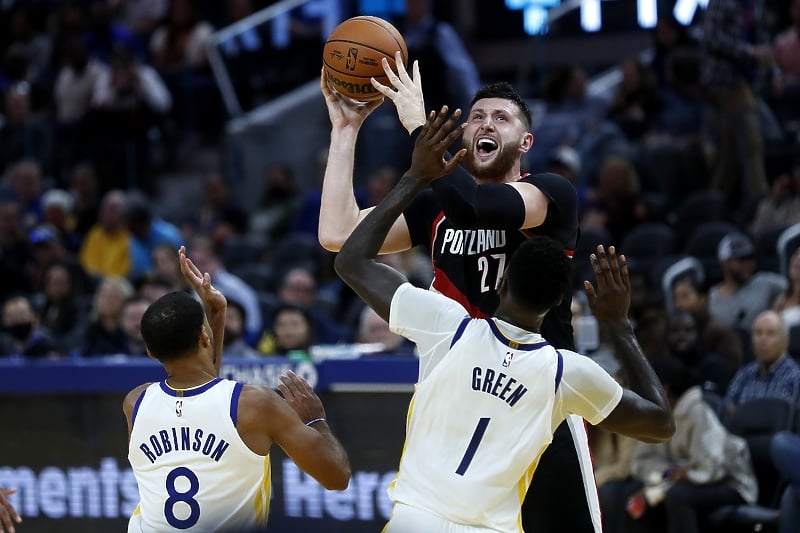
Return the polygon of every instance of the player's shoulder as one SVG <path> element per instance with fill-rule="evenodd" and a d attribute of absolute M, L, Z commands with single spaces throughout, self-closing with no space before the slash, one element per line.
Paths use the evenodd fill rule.
<path fill-rule="evenodd" d="M 241 390 L 239 397 L 239 409 L 252 409 L 260 411 L 264 409 L 270 409 L 274 407 L 277 402 L 282 400 L 276 391 L 266 386 L 260 385 L 255 385 L 243 384 Z"/>
<path fill-rule="evenodd" d="M 136 387 L 127 393 L 123 401 L 123 409 L 129 416 L 132 412 L 134 407 L 146 390 L 152 383 L 145 383 Z"/>
<path fill-rule="evenodd" d="M 543 173 L 529 174 L 521 178 L 520 181 L 532 184 L 550 196 L 557 195 L 566 195 L 577 196 L 577 192 L 573 184 L 565 177 L 555 173 L 548 172 Z"/>

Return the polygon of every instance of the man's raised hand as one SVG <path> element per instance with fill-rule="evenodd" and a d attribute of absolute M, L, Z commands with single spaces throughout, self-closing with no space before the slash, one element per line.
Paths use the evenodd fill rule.
<path fill-rule="evenodd" d="M 186 255 L 186 249 L 182 245 L 179 250 L 179 259 L 181 271 L 184 277 L 194 289 L 209 311 L 216 312 L 224 312 L 227 306 L 227 301 L 223 294 L 211 285 L 210 275 L 207 272 L 202 274 L 197 267 Z"/>
<path fill-rule="evenodd" d="M 390 87 L 382 84 L 373 78 L 370 79 L 373 87 L 393 102 L 397 110 L 399 120 L 405 129 L 410 133 L 420 126 L 424 125 L 426 121 L 424 100 L 418 63 L 415 59 L 412 66 L 413 79 L 409 75 L 402 61 L 402 55 L 398 50 L 395 54 L 395 62 L 398 72 L 393 71 L 386 58 L 382 59 L 382 66 L 392 86 Z"/>
<path fill-rule="evenodd" d="M 450 146 L 460 137 L 466 124 L 456 125 L 461 115 L 461 110 L 457 109 L 447 118 L 448 107 L 444 105 L 439 113 L 431 111 L 426 122 L 416 140 L 412 156 L 411 166 L 407 172 L 410 176 L 429 182 L 452 172 L 466 154 L 466 149 L 461 149 L 449 159 L 445 159 L 445 155 Z"/>
<path fill-rule="evenodd" d="M 378 98 L 364 102 L 360 102 L 344 96 L 332 89 L 329 85 L 323 68 L 321 74 L 320 85 L 321 91 L 325 99 L 330 121 L 335 130 L 347 127 L 359 128 L 367 117 L 383 102 L 384 98 Z"/>
<path fill-rule="evenodd" d="M 615 247 L 611 246 L 606 254 L 604 246 L 599 244 L 596 253 L 591 254 L 590 259 L 591 265 L 595 275 L 597 287 L 596 288 L 587 280 L 584 284 L 590 307 L 595 317 L 600 321 L 609 324 L 616 322 L 626 322 L 630 303 L 630 281 L 625 255 L 617 256 Z"/>

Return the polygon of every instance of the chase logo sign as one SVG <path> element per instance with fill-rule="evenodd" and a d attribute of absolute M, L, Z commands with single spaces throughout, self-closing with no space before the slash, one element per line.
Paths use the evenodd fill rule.
<path fill-rule="evenodd" d="M 523 10 L 524 29 L 527 34 L 536 35 L 547 34 L 549 22 L 576 8 L 580 8 L 580 18 L 582 30 L 589 32 L 595 32 L 602 29 L 602 3 L 606 0 L 505 0 L 506 7 L 512 10 Z M 673 11 L 675 18 L 684 25 L 691 23 L 697 9 L 706 7 L 709 0 L 675 0 Z M 637 22 L 640 28 L 653 28 L 657 21 L 658 6 L 659 0 L 636 0 L 637 8 Z"/>

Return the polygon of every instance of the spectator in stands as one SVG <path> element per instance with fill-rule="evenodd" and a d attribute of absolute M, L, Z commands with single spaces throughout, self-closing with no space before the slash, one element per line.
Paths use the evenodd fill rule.
<path fill-rule="evenodd" d="M 668 348 L 667 357 L 674 357 L 680 360 L 691 374 L 693 381 L 704 389 L 713 391 L 723 396 L 735 371 L 718 354 L 705 350 L 701 342 L 701 333 L 698 323 L 693 314 L 687 311 L 675 310 L 668 319 L 667 330 L 665 340 Z"/>
<path fill-rule="evenodd" d="M 696 281 L 690 273 L 676 279 L 673 284 L 672 289 L 674 308 L 679 311 L 686 311 L 692 314 L 700 332 L 699 347 L 702 351 L 714 353 L 721 357 L 726 363 L 730 375 L 738 371 L 744 360 L 744 350 L 742 344 L 742 336 L 732 327 L 711 316 L 708 311 L 708 303 L 707 290 Z"/>
<path fill-rule="evenodd" d="M 51 36 L 37 28 L 32 17 L 31 10 L 19 3 L 11 14 L 10 27 L 10 42 L 6 50 L 6 56 L 17 56 L 24 59 L 25 67 L 23 75 L 17 81 L 27 82 L 36 92 L 43 91 L 50 82 L 50 68 L 53 49 L 53 44 Z"/>
<path fill-rule="evenodd" d="M 66 352 L 61 350 L 49 335 L 40 327 L 38 318 L 29 300 L 22 296 L 9 297 L 4 303 L 2 311 L 2 321 L 3 331 L 0 335 L 0 354 L 6 356 L 31 358 L 64 356 Z"/>
<path fill-rule="evenodd" d="M 392 190 L 399 179 L 399 175 L 397 169 L 389 165 L 385 165 L 378 168 L 369 175 L 365 188 L 367 197 L 366 200 L 368 205 L 372 206 L 376 205 Z"/>
<path fill-rule="evenodd" d="M 32 291 L 39 291 L 43 289 L 45 271 L 52 263 L 59 262 L 68 266 L 72 271 L 75 278 L 80 284 L 80 291 L 86 286 L 85 273 L 74 256 L 67 251 L 58 232 L 52 226 L 44 225 L 33 229 L 28 236 L 32 252 L 31 259 L 26 268 L 26 273 L 28 277 L 30 286 Z"/>
<path fill-rule="evenodd" d="M 169 244 L 176 251 L 183 243 L 183 238 L 179 230 L 176 226 L 154 214 L 151 205 L 151 200 L 138 191 L 126 193 L 125 219 L 131 239 L 130 253 L 131 257 L 131 262 L 129 275 L 138 275 L 153 270 L 152 251 L 161 244 Z"/>
<path fill-rule="evenodd" d="M 758 487 L 746 441 L 728 432 L 711 408 L 704 400 L 701 388 L 694 383 L 688 370 L 677 359 L 663 358 L 653 362 L 653 366 L 662 382 L 675 418 L 676 432 L 668 442 L 657 444 L 637 443 L 632 460 L 632 472 L 646 487 L 632 497 L 650 508 L 663 503 L 666 514 L 667 530 L 671 533 L 697 533 L 710 530 L 707 518 L 713 508 L 728 504 L 756 503 Z"/>
<path fill-rule="evenodd" d="M 88 322 L 82 300 L 81 286 L 68 265 L 58 262 L 54 262 L 45 269 L 43 291 L 34 297 L 35 306 L 38 312 L 40 324 L 49 334 L 61 352 L 68 353 L 80 346 Z"/>
<path fill-rule="evenodd" d="M 273 323 L 259 343 L 258 349 L 262 353 L 268 355 L 290 355 L 290 352 L 307 352 L 316 341 L 313 322 L 308 311 L 298 306 L 290 304 L 284 304 L 274 311 Z"/>
<path fill-rule="evenodd" d="M 41 113 L 34 109 L 33 95 L 31 93 L 31 86 L 24 80 L 11 85 L 5 93 L 4 98 L 4 120 L 0 125 L 0 167 L 21 159 L 33 159 L 38 161 L 49 168 L 52 161 L 53 154 L 52 129 L 45 114 Z"/>
<path fill-rule="evenodd" d="M 246 310 L 241 304 L 234 300 L 228 298 L 228 305 L 226 311 L 223 344 L 223 353 L 224 357 L 256 357 L 260 356 L 259 352 L 246 343 L 244 337 L 244 325 L 246 321 Z"/>
<path fill-rule="evenodd" d="M 74 255 L 78 253 L 82 244 L 82 236 L 75 231 L 75 219 L 73 215 L 73 199 L 69 192 L 59 189 L 50 189 L 45 192 L 42 197 L 43 223 L 58 232 L 60 241 L 62 242 L 69 253 Z"/>
<path fill-rule="evenodd" d="M 121 326 L 122 312 L 125 302 L 134 295 L 133 287 L 125 278 L 109 276 L 102 280 L 95 294 L 94 303 L 89 324 L 81 351 L 82 356 L 97 356 L 128 353 L 128 339 Z"/>
<path fill-rule="evenodd" d="M 747 195 L 753 196 L 767 192 L 768 188 L 763 159 L 764 152 L 753 85 L 758 85 L 763 74 L 763 67 L 771 60 L 772 50 L 768 44 L 764 23 L 764 0 L 753 0 L 743 3 L 738 0 L 709 0 L 703 27 L 704 66 L 703 79 L 716 113 L 714 125 L 715 162 L 712 183 L 713 188 L 727 193 L 730 203 L 736 208 L 740 181 Z"/>
<path fill-rule="evenodd" d="M 686 26 L 682 25 L 674 16 L 671 11 L 663 12 L 658 13 L 658 18 L 652 34 L 653 54 L 650 63 L 651 68 L 659 85 L 663 88 L 669 84 L 668 64 L 672 55 L 677 51 L 697 48 L 697 44 L 692 38 Z"/>
<path fill-rule="evenodd" d="M 74 128 L 78 125 L 91 108 L 94 89 L 100 78 L 108 75 L 108 67 L 99 61 L 90 57 L 89 51 L 85 43 L 78 35 L 64 43 L 64 49 L 59 51 L 63 57 L 60 69 L 57 73 L 53 95 L 55 107 L 55 116 L 57 124 L 63 128 L 71 128 L 64 133 L 76 133 Z"/>
<path fill-rule="evenodd" d="M 42 222 L 43 216 L 42 199 L 44 191 L 42 171 L 41 165 L 34 160 L 22 160 L 13 164 L 8 170 L 8 178 L 14 197 L 21 207 L 22 224 L 25 230 L 31 230 Z"/>
<path fill-rule="evenodd" d="M 190 286 L 180 271 L 180 265 L 178 257 L 173 246 L 169 244 L 162 244 L 155 247 L 152 252 L 152 259 L 154 267 L 153 272 L 156 276 L 164 281 L 170 291 L 186 291 L 190 290 Z"/>
<path fill-rule="evenodd" d="M 227 271 L 222 261 L 208 238 L 197 237 L 191 241 L 190 253 L 195 264 L 201 272 L 209 273 L 213 285 L 228 298 L 239 302 L 246 309 L 245 340 L 249 343 L 255 343 L 262 333 L 263 324 L 257 294 L 255 290 L 237 276 Z"/>
<path fill-rule="evenodd" d="M 781 501 L 778 533 L 795 533 L 800 530 L 800 436 L 788 431 L 782 431 L 773 436 L 770 447 L 771 456 L 776 467 L 784 480 L 789 482 L 783 494 Z"/>
<path fill-rule="evenodd" d="M 244 233 L 247 229 L 247 214 L 237 203 L 231 194 L 230 184 L 218 173 L 211 173 L 206 177 L 204 185 L 204 199 L 196 219 L 192 225 L 195 234 L 205 236 L 211 239 L 213 245 L 217 248 L 222 247 L 231 236 Z"/>
<path fill-rule="evenodd" d="M 297 267 L 289 270 L 282 279 L 278 289 L 277 294 L 281 302 L 302 308 L 310 315 L 316 338 L 321 344 L 331 344 L 343 341 L 349 338 L 348 332 L 334 320 L 329 313 L 333 310 L 324 308 L 323 302 L 319 299 L 316 280 L 314 276 L 307 268 Z"/>
<path fill-rule="evenodd" d="M 781 85 L 781 90 L 788 88 L 800 89 L 800 0 L 793 0 L 790 9 L 790 17 L 792 26 L 774 39 L 774 58 L 779 71 L 779 77 Z"/>
<path fill-rule="evenodd" d="M 769 397 L 784 398 L 795 403 L 800 399 L 800 365 L 787 354 L 789 340 L 787 327 L 777 312 L 770 310 L 760 313 L 753 324 L 752 339 L 755 361 L 745 366 L 737 372 L 730 384 L 725 397 L 726 403 L 731 409 L 754 398 Z"/>
<path fill-rule="evenodd" d="M 416 346 L 405 338 L 391 331 L 387 322 L 380 317 L 374 310 L 365 305 L 359 317 L 359 324 L 355 342 L 367 344 L 379 344 L 383 347 L 380 351 L 384 353 L 399 354 L 403 353 L 408 354 L 412 354 Z"/>
<path fill-rule="evenodd" d="M 618 86 L 608 115 L 609 119 L 616 123 L 629 139 L 636 142 L 641 141 L 646 135 L 650 133 L 663 104 L 657 88 L 654 74 L 646 64 L 633 59 L 629 59 L 621 62 L 620 69 L 623 78 Z"/>
<path fill-rule="evenodd" d="M 763 311 L 771 308 L 775 301 L 787 288 L 787 281 L 777 274 L 770 272 L 756 272 L 755 248 L 751 239 L 743 233 L 733 232 L 723 236 L 718 246 L 718 256 L 724 279 L 709 290 L 709 314 L 727 324 L 749 331 L 757 315 Z"/>
<path fill-rule="evenodd" d="M 755 237 L 772 230 L 776 230 L 800 222 L 800 159 L 797 159 L 790 169 L 776 177 L 771 186 L 770 193 L 762 198 L 758 203 L 754 217 L 750 227 L 751 232 Z"/>
<path fill-rule="evenodd" d="M 154 31 L 150 41 L 150 49 L 154 66 L 160 70 L 172 71 L 205 67 L 208 61 L 206 48 L 214 28 L 208 23 L 201 20 L 193 0 L 170 0 L 165 23 Z"/>
<path fill-rule="evenodd" d="M 152 272 L 137 277 L 132 280 L 135 292 L 138 297 L 152 303 L 172 291 L 169 283 L 163 278 Z"/>
<path fill-rule="evenodd" d="M 151 302 L 146 299 L 139 296 L 133 296 L 125 301 L 122 307 L 120 322 L 120 326 L 126 337 L 127 347 L 124 353 L 131 355 L 146 355 L 146 346 L 141 334 L 140 325 L 142 317 Z"/>
<path fill-rule="evenodd" d="M 598 186 L 588 197 L 581 219 L 581 226 L 596 227 L 605 227 L 611 234 L 613 243 L 621 243 L 625 234 L 635 226 L 648 219 L 648 209 L 641 196 L 641 186 L 638 174 L 632 163 L 627 158 L 611 156 L 604 161 L 598 176 Z"/>
<path fill-rule="evenodd" d="M 264 190 L 259 203 L 251 213 L 249 220 L 249 232 L 268 236 L 271 242 L 276 242 L 289 233 L 293 229 L 302 198 L 298 190 L 293 171 L 289 165 L 278 163 L 269 166 L 265 171 L 263 178 Z"/>
<path fill-rule="evenodd" d="M 788 287 L 785 293 L 778 298 L 773 309 L 780 313 L 783 319 L 790 328 L 800 323 L 800 246 L 792 254 L 789 260 L 787 271 Z"/>
<path fill-rule="evenodd" d="M 102 200 L 97 221 L 90 229 L 84 241 L 79 254 L 81 264 L 88 274 L 98 276 L 127 276 L 131 270 L 131 238 L 128 232 L 125 219 L 126 201 L 126 196 L 124 192 L 119 190 L 112 190 L 105 194 Z"/>
<path fill-rule="evenodd" d="M 76 165 L 72 170 L 70 180 L 70 192 L 74 200 L 73 211 L 75 218 L 75 230 L 84 238 L 99 218 L 100 198 L 98 194 L 98 180 L 96 172 L 92 164 L 87 162 L 83 162 Z"/>

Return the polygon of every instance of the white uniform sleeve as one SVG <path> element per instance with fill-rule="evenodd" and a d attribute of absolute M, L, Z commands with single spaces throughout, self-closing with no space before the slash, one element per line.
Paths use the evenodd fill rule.
<path fill-rule="evenodd" d="M 401 335 L 416 343 L 420 360 L 430 359 L 439 360 L 449 349 L 454 334 L 463 320 L 468 317 L 466 310 L 454 300 L 435 292 L 415 287 L 409 283 L 404 283 L 398 288 L 393 296 L 390 308 L 389 327 L 395 333 Z"/>
<path fill-rule="evenodd" d="M 556 404 L 554 412 L 554 427 L 570 414 L 575 414 L 581 416 L 593 425 L 600 423 L 612 412 L 622 398 L 623 389 L 617 381 L 590 358 L 568 350 L 559 350 L 563 358 L 563 374 L 556 397 Z"/>

